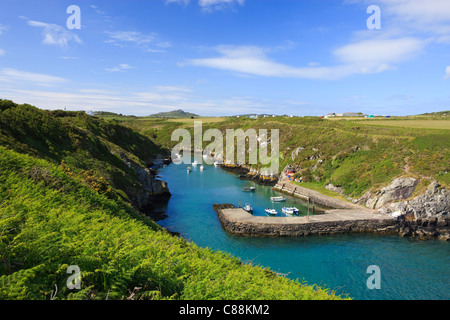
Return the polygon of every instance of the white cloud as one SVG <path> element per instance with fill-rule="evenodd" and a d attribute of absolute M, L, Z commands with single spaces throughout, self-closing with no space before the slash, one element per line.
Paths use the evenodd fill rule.
<path fill-rule="evenodd" d="M 228 8 L 233 8 L 236 4 L 241 6 L 245 4 L 245 0 L 198 0 L 198 4 L 204 12 L 212 12 L 225 9 Z M 186 6 L 190 3 L 190 0 L 165 0 L 165 5 L 169 4 L 174 3 L 181 5 Z"/>
<path fill-rule="evenodd" d="M 164 52 L 163 48 L 164 49 L 171 47 L 171 44 L 167 41 L 160 40 L 158 34 L 154 32 L 148 34 L 144 34 L 140 32 L 134 31 L 118 31 L 114 32 L 107 32 L 109 39 L 104 42 L 109 43 L 122 47 L 126 47 L 127 44 L 135 45 L 149 52 Z M 157 49 L 153 48 L 156 47 Z"/>
<path fill-rule="evenodd" d="M 0 35 L 1 35 L 4 33 L 2 32 L 8 28 L 6 27 L 1 24 L 0 25 Z M 0 48 L 0 56 L 6 55 L 5 54 L 5 50 L 4 50 Z"/>
<path fill-rule="evenodd" d="M 379 0 L 378 3 L 381 9 L 382 19 L 389 23 L 383 23 L 383 28 L 397 28 L 405 34 L 410 32 L 429 33 L 435 36 L 447 36 L 450 32 L 450 1 L 446 0 Z M 347 3 L 363 3 L 367 5 L 373 4 L 374 0 L 346 0 Z"/>
<path fill-rule="evenodd" d="M 214 48 L 221 56 L 210 58 L 190 59 L 187 64 L 231 71 L 243 74 L 258 76 L 315 79 L 338 79 L 356 74 L 378 73 L 395 67 L 395 63 L 403 62 L 419 52 L 424 47 L 424 41 L 412 38 L 402 38 L 398 39 L 380 39 L 364 40 L 340 47 L 333 52 L 335 58 L 341 62 L 334 66 L 326 67 L 316 63 L 303 67 L 297 67 L 279 63 L 270 59 L 267 55 L 271 50 L 253 46 L 226 46 L 222 45 Z"/>
<path fill-rule="evenodd" d="M 183 86 L 157 86 L 156 89 L 157 91 L 162 92 L 191 92 L 191 89 L 187 88 Z"/>
<path fill-rule="evenodd" d="M 450 79 L 450 66 L 447 66 L 446 68 L 446 72 L 445 79 Z"/>
<path fill-rule="evenodd" d="M 105 71 L 110 72 L 120 72 L 136 68 L 128 64 L 121 64 L 115 67 L 109 68 L 105 68 Z"/>
<path fill-rule="evenodd" d="M 424 47 L 426 42 L 416 38 L 406 37 L 407 38 L 383 39 L 374 39 L 364 40 L 346 45 L 335 50 L 334 55 L 341 61 L 348 64 L 357 65 L 363 68 L 378 69 L 388 68 L 391 64 L 401 62 L 420 52 Z"/>
<path fill-rule="evenodd" d="M 252 97 L 217 97 L 213 99 L 204 97 L 193 96 L 190 89 L 183 86 L 169 86 L 152 87 L 148 91 L 126 90 L 111 88 L 94 88 L 75 90 L 66 89 L 65 91 L 57 90 L 35 90 L 19 89 L 15 86 L 5 87 L 0 87 L 0 96 L 14 101 L 18 103 L 28 103 L 46 109 L 61 109 L 67 107 L 67 110 L 90 110 L 107 111 L 144 116 L 158 112 L 179 109 L 204 115 L 228 115 L 248 113 L 272 113 L 279 105 L 280 101 L 273 102 Z M 290 102 L 288 104 L 295 104 L 298 109 L 301 103 Z M 307 104 L 301 102 L 302 106 Z"/>
<path fill-rule="evenodd" d="M 42 28 L 44 37 L 43 42 L 44 44 L 60 46 L 60 47 L 64 48 L 68 47 L 69 42 L 73 41 L 81 45 L 82 41 L 74 32 L 68 30 L 68 29 L 55 24 L 53 24 L 31 20 L 27 20 L 28 25 L 34 27 Z M 27 18 L 21 17 L 25 19 Z"/>
<path fill-rule="evenodd" d="M 10 83 L 23 82 L 27 82 L 35 85 L 49 87 L 61 83 L 67 82 L 67 80 L 63 78 L 44 74 L 34 73 L 18 70 L 10 68 L 4 68 L 0 70 L 0 81 Z"/>
<path fill-rule="evenodd" d="M 200 7 L 201 7 L 203 11 L 211 12 L 224 9 L 228 7 L 232 7 L 236 4 L 243 6 L 245 2 L 245 0 L 199 0 L 198 3 Z"/>
<path fill-rule="evenodd" d="M 1 36 L 6 29 L 7 31 L 7 27 L 1 24 L 0 25 L 0 34 Z"/>
<path fill-rule="evenodd" d="M 166 4 L 174 3 L 186 6 L 190 3 L 190 0 L 166 0 L 165 3 Z"/>

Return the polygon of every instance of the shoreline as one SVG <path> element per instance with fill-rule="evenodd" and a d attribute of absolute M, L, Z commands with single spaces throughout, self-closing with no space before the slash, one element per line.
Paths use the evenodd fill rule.
<path fill-rule="evenodd" d="M 372 210 L 362 206 L 349 202 L 328 196 L 323 194 L 318 191 L 299 186 L 292 184 L 287 178 L 277 182 L 273 189 L 283 193 L 309 201 L 309 200 L 313 200 L 316 204 L 321 205 L 328 208 L 335 209 L 341 209 L 364 210 L 370 210 L 375 213 L 377 210 Z"/>

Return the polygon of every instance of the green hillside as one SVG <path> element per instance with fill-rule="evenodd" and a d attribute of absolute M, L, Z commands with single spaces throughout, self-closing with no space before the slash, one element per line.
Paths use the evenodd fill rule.
<path fill-rule="evenodd" d="M 437 120 L 435 118 L 418 120 L 397 117 L 393 120 L 374 121 L 370 120 L 329 120 L 316 117 L 273 117 L 254 120 L 247 118 L 229 118 L 224 121 L 215 123 L 203 123 L 203 130 L 217 127 L 226 137 L 226 129 L 269 129 L 278 129 L 280 138 L 280 158 L 279 173 L 289 164 L 294 169 L 296 179 L 301 179 L 303 186 L 329 192 L 324 187 L 329 183 L 342 188 L 345 195 L 354 198 L 361 197 L 365 192 L 383 187 L 398 176 L 408 176 L 423 177 L 427 181 L 438 180 L 441 185 L 446 186 L 450 185 L 450 125 L 447 119 Z M 124 120 L 122 124 L 156 139 L 169 149 L 179 142 L 170 140 L 170 134 L 176 127 L 174 123 L 161 121 L 137 120 L 132 121 Z M 193 124 L 189 128 L 193 138 Z M 251 165 L 257 170 L 261 165 Z M 207 141 L 202 145 L 205 147 L 211 142 Z"/>
<path fill-rule="evenodd" d="M 124 197 L 131 198 L 139 193 L 142 185 L 133 169 L 123 160 L 128 159 L 138 166 L 144 168 L 149 164 L 156 155 L 167 153 L 149 138 L 143 136 L 130 129 L 120 125 L 115 120 L 106 120 L 89 116 L 83 112 L 47 111 L 39 109 L 29 105 L 19 105 L 7 100 L 0 100 L 0 107 L 2 111 L 0 115 L 0 144 L 10 149 L 48 160 L 55 164 L 63 165 L 72 170 L 77 174 L 85 176 L 87 180 L 103 180 Z"/>
<path fill-rule="evenodd" d="M 77 113 L 43 111 L 28 105 L 17 105 L 7 101 L 0 102 L 0 299 L 125 299 L 129 297 L 139 299 L 337 299 L 333 292 L 278 276 L 270 270 L 247 264 L 224 253 L 200 248 L 194 244 L 170 234 L 131 206 L 116 188 L 101 176 L 110 172 L 114 184 L 114 174 L 124 172 L 124 184 L 134 182 L 133 173 L 124 168 L 114 152 L 120 151 L 141 161 L 160 149 L 149 140 L 130 129 Z M 67 267 L 77 265 L 81 271 L 81 290 L 67 288 Z M 155 148 L 144 150 L 142 145 Z"/>
<path fill-rule="evenodd" d="M 195 118 L 199 117 L 199 115 L 183 111 L 184 110 L 178 109 L 180 110 L 176 110 L 168 112 L 162 112 L 155 114 L 150 115 L 149 117 L 154 118 L 191 118 L 191 117 Z"/>

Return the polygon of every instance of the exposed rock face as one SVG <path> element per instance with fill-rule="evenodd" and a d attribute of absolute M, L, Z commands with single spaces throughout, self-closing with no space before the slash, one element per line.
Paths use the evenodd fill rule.
<path fill-rule="evenodd" d="M 419 180 L 414 178 L 397 178 L 388 186 L 373 194 L 370 192 L 368 192 L 361 197 L 357 202 L 364 205 L 369 208 L 374 209 L 378 209 L 382 207 L 388 203 L 395 201 L 408 199 L 414 192 Z"/>
<path fill-rule="evenodd" d="M 132 166 L 137 175 L 139 180 L 142 185 L 142 192 L 139 196 L 140 207 L 145 207 L 148 203 L 149 199 L 151 199 L 156 196 L 165 196 L 170 195 L 170 193 L 166 182 L 161 180 L 156 180 L 154 176 L 151 173 L 149 169 L 136 166 Z"/>
<path fill-rule="evenodd" d="M 394 213 L 399 216 L 400 232 L 403 236 L 410 236 L 422 238 L 433 237 L 437 237 L 446 240 L 450 240 L 449 214 L 450 210 L 450 192 L 444 188 L 440 188 L 438 182 L 434 181 L 427 189 L 425 193 L 411 200 L 388 203 L 378 209 L 381 213 Z"/>
<path fill-rule="evenodd" d="M 165 216 L 160 213 L 164 212 L 164 209 L 159 209 L 164 207 L 171 196 L 167 183 L 164 181 L 156 179 L 154 175 L 149 169 L 141 166 L 122 155 L 122 159 L 126 165 L 133 169 L 136 174 L 141 185 L 141 188 L 130 193 L 128 195 L 133 206 L 148 215 L 156 221 L 165 218 Z"/>
<path fill-rule="evenodd" d="M 334 185 L 330 183 L 326 185 L 325 188 L 329 190 L 337 193 L 342 194 L 344 193 L 344 190 L 340 187 L 334 186 Z"/>
<path fill-rule="evenodd" d="M 270 177 L 265 175 L 260 171 L 256 169 L 249 167 L 245 165 L 232 165 L 222 164 L 220 167 L 225 170 L 230 171 L 236 174 L 239 174 L 239 178 L 243 180 L 251 180 L 263 185 L 272 186 L 276 185 L 276 184 L 279 179 L 278 175 L 270 176 Z"/>
<path fill-rule="evenodd" d="M 412 195 L 416 187 L 420 180 L 413 178 L 399 178 L 394 180 L 392 184 L 386 187 L 381 189 L 381 195 L 378 199 L 375 204 L 376 209 L 380 208 L 387 203 L 394 201 L 407 199 Z"/>
<path fill-rule="evenodd" d="M 445 240 L 450 240 L 450 227 L 449 223 L 450 201 L 450 192 L 444 188 L 440 187 L 437 181 L 432 182 L 427 189 L 425 193 L 410 200 L 420 180 L 409 177 L 395 179 L 390 185 L 377 192 L 368 192 L 359 199 L 348 199 L 372 209 L 377 209 L 380 213 L 393 215 L 398 217 L 398 225 L 399 233 L 403 236 L 410 236 L 423 239 L 430 238 L 439 238 Z M 325 188 L 343 194 L 343 190 L 329 183 Z"/>

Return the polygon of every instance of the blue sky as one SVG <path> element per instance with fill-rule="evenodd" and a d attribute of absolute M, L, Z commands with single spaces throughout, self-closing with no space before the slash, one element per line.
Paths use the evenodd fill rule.
<path fill-rule="evenodd" d="M 321 115 L 333 112 L 361 112 L 380 115 L 404 115 L 450 110 L 450 0 L 145 0 L 107 0 L 99 1 L 77 0 L 1 0 L 0 5 L 0 97 L 20 103 L 29 103 L 44 109 L 103 110 L 142 116 L 158 112 L 180 109 L 206 116 L 258 113 L 305 115 Z M 67 21 L 71 15 L 66 9 L 72 4 L 80 8 L 81 29 L 68 29 Z M 380 7 L 381 29 L 368 29 L 367 22 L 373 13 L 366 10 L 371 4 Z"/>

